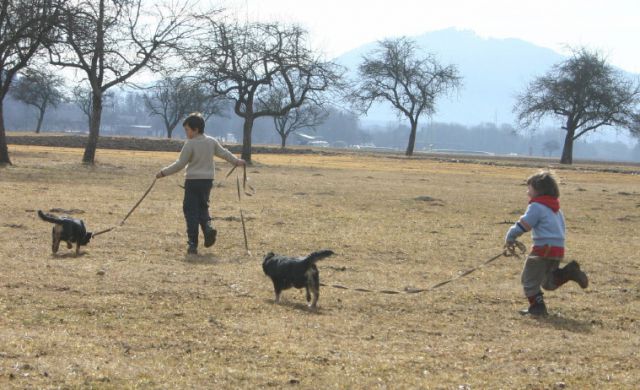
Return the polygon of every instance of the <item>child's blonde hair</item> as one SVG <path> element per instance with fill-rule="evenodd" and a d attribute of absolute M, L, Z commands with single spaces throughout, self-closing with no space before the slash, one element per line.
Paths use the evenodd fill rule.
<path fill-rule="evenodd" d="M 559 197 L 560 193 L 558 184 L 554 176 L 551 172 L 547 171 L 542 171 L 530 176 L 527 180 L 527 185 L 531 185 L 538 195 L 546 195 L 554 197 Z"/>

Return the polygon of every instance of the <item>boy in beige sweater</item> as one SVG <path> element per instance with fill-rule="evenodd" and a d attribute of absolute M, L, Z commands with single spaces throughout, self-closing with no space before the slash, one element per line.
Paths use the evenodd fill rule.
<path fill-rule="evenodd" d="M 215 139 L 204 134 L 205 121 L 200 113 L 193 113 L 186 118 L 183 125 L 187 138 L 178 158 L 174 163 L 162 169 L 156 174 L 156 178 L 161 178 L 178 172 L 186 167 L 184 192 L 183 209 L 187 227 L 188 245 L 188 254 L 197 254 L 199 228 L 201 226 L 205 240 L 204 247 L 210 247 L 215 243 L 217 231 L 212 226 L 209 211 L 209 200 L 215 172 L 213 156 L 217 156 L 236 166 L 245 166 L 245 161 L 236 157 L 226 149 Z"/>

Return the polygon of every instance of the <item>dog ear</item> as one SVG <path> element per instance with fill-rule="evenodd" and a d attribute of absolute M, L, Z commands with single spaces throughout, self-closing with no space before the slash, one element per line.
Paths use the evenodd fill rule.
<path fill-rule="evenodd" d="M 264 259 L 265 261 L 275 256 L 276 255 L 272 252 L 268 252 L 265 256 Z"/>

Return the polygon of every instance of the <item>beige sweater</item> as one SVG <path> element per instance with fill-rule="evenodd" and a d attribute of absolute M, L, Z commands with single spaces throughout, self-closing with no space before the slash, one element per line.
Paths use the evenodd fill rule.
<path fill-rule="evenodd" d="M 161 170 L 162 174 L 166 176 L 176 173 L 186 167 L 186 171 L 185 175 L 186 179 L 214 179 L 214 155 L 219 157 L 234 165 L 239 159 L 221 145 L 218 141 L 211 137 L 204 134 L 200 134 L 195 137 L 186 141 L 182 149 L 178 158 L 175 162 Z"/>

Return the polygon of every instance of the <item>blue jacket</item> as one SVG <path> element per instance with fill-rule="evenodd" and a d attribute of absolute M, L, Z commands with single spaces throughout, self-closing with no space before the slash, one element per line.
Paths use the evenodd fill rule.
<path fill-rule="evenodd" d="M 519 236 L 528 231 L 532 232 L 533 245 L 537 247 L 543 247 L 546 245 L 554 247 L 564 247 L 565 241 L 565 222 L 563 214 L 561 210 L 554 211 L 549 207 L 541 203 L 533 202 L 529 205 L 524 215 L 507 232 L 505 240 L 508 242 L 514 242 Z"/>

